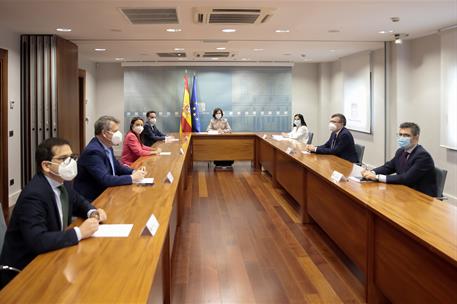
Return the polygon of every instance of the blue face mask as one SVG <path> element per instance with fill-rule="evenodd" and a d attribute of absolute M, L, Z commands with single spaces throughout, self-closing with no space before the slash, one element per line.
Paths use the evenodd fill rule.
<path fill-rule="evenodd" d="M 411 138 L 407 137 L 399 136 L 397 139 L 397 143 L 400 148 L 406 149 L 410 146 L 411 142 Z"/>

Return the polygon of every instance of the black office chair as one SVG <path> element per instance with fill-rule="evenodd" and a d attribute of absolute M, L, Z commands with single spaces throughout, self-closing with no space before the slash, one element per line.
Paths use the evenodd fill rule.
<path fill-rule="evenodd" d="M 0 253 L 2 252 L 7 226 L 4 217 L 2 209 L 0 205 Z M 19 273 L 20 271 L 19 269 L 12 267 L 4 265 L 0 265 L 0 271 L 10 271 Z"/>
<path fill-rule="evenodd" d="M 435 166 L 435 171 L 437 183 L 437 199 L 442 200 L 442 201 L 447 199 L 447 198 L 443 196 L 443 193 L 446 179 L 447 175 L 447 170 L 436 167 Z"/>
<path fill-rule="evenodd" d="M 308 132 L 308 140 L 306 144 L 311 144 L 313 139 L 313 134 L 314 136 L 313 132 Z"/>
<path fill-rule="evenodd" d="M 357 144 L 355 144 L 355 148 L 357 156 L 357 160 L 358 160 L 356 164 L 361 166 L 363 161 L 364 152 L 365 148 L 365 146 Z"/>

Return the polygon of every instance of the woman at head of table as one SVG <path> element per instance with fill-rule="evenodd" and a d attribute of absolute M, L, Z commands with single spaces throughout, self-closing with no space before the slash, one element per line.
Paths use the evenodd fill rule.
<path fill-rule="evenodd" d="M 230 133 L 231 129 L 227 119 L 222 117 L 224 116 L 223 111 L 221 108 L 215 108 L 213 111 L 213 118 L 211 119 L 207 128 L 207 132 L 216 131 L 219 133 Z"/>

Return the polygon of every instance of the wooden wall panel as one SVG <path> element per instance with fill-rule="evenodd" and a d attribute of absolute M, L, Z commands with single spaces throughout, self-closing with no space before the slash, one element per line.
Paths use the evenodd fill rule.
<path fill-rule="evenodd" d="M 36 147 L 44 140 L 50 137 L 59 136 L 69 140 L 74 152 L 79 154 L 80 148 L 80 141 L 78 89 L 78 65 L 77 46 L 67 40 L 51 35 L 21 35 L 21 118 L 23 127 L 21 131 L 22 155 L 22 188 L 36 172 L 35 155 Z"/>
<path fill-rule="evenodd" d="M 272 175 L 274 175 L 274 158 L 275 148 L 270 145 L 266 142 L 262 140 L 259 144 L 259 161 L 261 165 L 267 171 Z"/>
<path fill-rule="evenodd" d="M 75 44 L 67 40 L 57 37 L 56 44 L 57 58 L 57 114 L 58 136 L 68 140 L 74 153 L 80 153 L 80 137 L 79 133 L 80 129 L 79 113 L 80 109 L 78 95 L 79 97 L 78 80 L 79 71 L 78 66 L 78 49 Z"/>

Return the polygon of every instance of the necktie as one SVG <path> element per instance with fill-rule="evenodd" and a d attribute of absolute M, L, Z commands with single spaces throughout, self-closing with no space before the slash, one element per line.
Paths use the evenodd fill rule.
<path fill-rule="evenodd" d="M 331 144 L 331 149 L 333 149 L 335 147 L 336 141 L 336 135 Z"/>
<path fill-rule="evenodd" d="M 408 157 L 409 155 L 409 154 L 405 149 L 399 159 L 400 163 L 400 171 L 401 173 L 406 171 Z"/>
<path fill-rule="evenodd" d="M 68 193 L 64 185 L 62 185 L 57 188 L 60 190 L 60 200 L 62 208 L 62 230 L 63 230 L 68 226 L 69 222 L 69 204 Z"/>
<path fill-rule="evenodd" d="M 113 176 L 116 175 L 115 173 L 113 160 L 111 151 L 109 149 L 105 149 L 106 154 L 110 162 L 112 170 Z"/>

